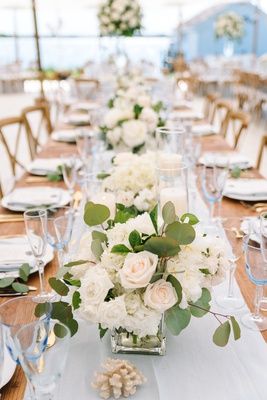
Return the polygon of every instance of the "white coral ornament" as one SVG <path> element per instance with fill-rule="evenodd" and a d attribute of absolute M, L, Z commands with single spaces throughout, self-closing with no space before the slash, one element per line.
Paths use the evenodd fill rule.
<path fill-rule="evenodd" d="M 138 370 L 136 366 L 126 360 L 114 359 L 108 358 L 102 366 L 106 370 L 103 372 L 95 372 L 95 379 L 92 383 L 93 388 L 99 391 L 100 398 L 107 399 L 111 397 L 118 399 L 122 396 L 126 398 L 136 393 L 137 387 L 145 383 L 147 380 L 142 373 Z"/>

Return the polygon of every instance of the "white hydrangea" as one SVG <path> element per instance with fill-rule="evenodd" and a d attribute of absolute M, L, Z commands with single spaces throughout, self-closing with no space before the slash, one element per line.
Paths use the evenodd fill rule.
<path fill-rule="evenodd" d="M 141 305 L 134 314 L 128 314 L 124 321 L 124 325 L 123 326 L 127 331 L 132 332 L 137 335 L 141 338 L 150 335 L 157 335 L 159 326 L 162 316 L 162 314 L 146 307 L 142 303 Z"/>
<path fill-rule="evenodd" d="M 125 122 L 122 125 L 122 138 L 123 142 L 130 148 L 133 148 L 141 145 L 145 143 L 146 142 L 147 134 L 147 125 L 142 121 L 133 119 Z"/>

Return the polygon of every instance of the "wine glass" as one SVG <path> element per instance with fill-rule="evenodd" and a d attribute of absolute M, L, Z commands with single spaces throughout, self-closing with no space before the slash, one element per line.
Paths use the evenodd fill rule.
<path fill-rule="evenodd" d="M 77 136 L 76 137 L 76 146 L 84 167 L 86 171 L 90 171 L 92 167 L 93 158 L 93 154 L 95 142 L 95 138 L 92 132 L 87 130 L 80 130 Z"/>
<path fill-rule="evenodd" d="M 57 251 L 59 267 L 61 268 L 64 264 L 64 255 L 67 247 L 63 243 L 61 235 L 59 236 L 57 228 L 55 221 L 62 217 L 61 223 L 62 229 L 66 229 L 68 235 L 70 236 L 69 239 L 70 241 L 73 226 L 75 218 L 75 210 L 70 207 L 65 206 L 61 208 L 58 212 L 56 217 L 49 217 L 47 220 L 47 241 L 49 245 Z"/>
<path fill-rule="evenodd" d="M 66 256 L 68 253 L 68 246 L 70 242 L 72 236 L 74 221 L 74 214 L 72 213 L 66 213 L 66 214 L 57 218 L 55 218 L 54 223 L 54 227 L 56 235 L 57 244 L 60 256 L 61 256 L 60 263 L 60 267 L 64 266 L 63 265 L 66 260 Z"/>
<path fill-rule="evenodd" d="M 245 304 L 243 298 L 240 296 L 236 296 L 234 292 L 234 276 L 236 268 L 236 263 L 241 257 L 243 253 L 243 242 L 242 240 L 243 236 L 240 232 L 240 228 L 242 219 L 233 217 L 227 218 L 222 220 L 221 222 L 224 230 L 223 239 L 225 239 L 227 244 L 227 256 L 229 263 L 229 270 L 228 289 L 227 294 L 217 297 L 216 300 L 217 304 L 222 307 L 230 310 L 234 310 L 242 308 Z"/>
<path fill-rule="evenodd" d="M 23 326 L 36 321 L 42 320 L 47 321 L 50 317 L 52 309 L 51 303 L 47 302 L 40 305 L 36 299 L 36 296 L 20 296 L 12 299 L 4 303 L 0 307 L 0 326 L 2 329 L 5 344 L 12 358 L 16 362 L 18 362 L 18 356 L 16 350 L 14 346 L 14 337 L 19 329 Z M 36 307 L 42 307 L 44 311 L 43 315 L 39 317 L 36 311 Z"/>
<path fill-rule="evenodd" d="M 267 270 L 267 212 L 263 212 L 260 216 L 260 228 L 261 246 L 261 250 L 263 259 L 265 263 L 265 267 Z M 261 302 L 261 309 L 265 311 L 267 311 L 267 296 L 265 296 L 263 295 Z"/>
<path fill-rule="evenodd" d="M 69 347 L 71 334 L 68 327 L 54 320 L 47 321 L 38 321 L 24 326 L 16 333 L 14 341 L 18 355 L 19 360 L 23 370 L 31 387 L 34 399 L 39 400 L 52 400 L 58 398 L 57 393 L 59 386 L 60 380 L 65 368 Z M 53 342 L 49 343 L 49 338 L 53 338 Z"/>
<path fill-rule="evenodd" d="M 204 196 L 208 202 L 210 207 L 210 221 L 213 221 L 214 207 L 215 203 L 219 203 L 218 219 L 220 219 L 220 215 L 221 201 L 223 196 L 223 192 L 228 176 L 228 171 L 229 171 L 228 167 L 222 168 L 223 167 L 218 167 L 214 164 L 208 166 L 204 165 L 202 170 L 201 181 L 202 189 Z"/>
<path fill-rule="evenodd" d="M 45 254 L 47 242 L 47 210 L 41 209 L 31 209 L 24 212 L 24 219 L 27 237 L 32 251 L 36 261 L 39 273 L 40 287 L 40 293 L 36 297 L 40 302 L 48 300 L 52 298 L 53 294 L 45 291 L 44 287 L 44 265 L 43 258 Z"/>
<path fill-rule="evenodd" d="M 263 331 L 267 329 L 267 317 L 266 317 L 260 313 L 260 305 L 262 298 L 263 291 L 263 287 L 267 284 L 267 273 L 266 264 L 263 259 L 261 250 L 260 246 L 256 247 L 257 243 L 249 239 L 249 236 L 244 238 L 244 246 L 246 267 L 246 271 L 248 276 L 252 283 L 256 284 L 256 291 L 254 307 L 254 311 L 251 313 L 245 314 L 241 319 L 242 324 L 246 327 L 253 330 L 258 331 Z"/>
<path fill-rule="evenodd" d="M 67 156 L 66 155 L 62 155 L 61 157 L 62 161 L 61 165 L 62 167 L 62 172 L 65 185 L 66 185 L 71 196 L 73 196 L 76 180 L 78 168 L 78 157 L 72 154 Z"/>

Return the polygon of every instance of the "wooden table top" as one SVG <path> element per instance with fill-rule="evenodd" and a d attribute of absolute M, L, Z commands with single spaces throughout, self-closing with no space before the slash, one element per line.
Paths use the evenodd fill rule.
<path fill-rule="evenodd" d="M 22 400 L 24 395 L 25 385 L 25 378 L 21 368 L 18 367 L 12 379 L 1 391 L 1 400 Z M 246 302 L 251 310 L 253 309 L 255 286 L 249 280 L 246 274 L 244 266 L 244 262 L 241 259 L 238 264 L 235 276 Z M 222 216 L 232 216 L 236 217 L 253 216 L 258 215 L 249 209 L 244 207 L 240 202 L 223 198 L 222 205 Z M 44 157 L 56 157 L 60 154 L 68 153 L 76 150 L 74 145 L 50 141 L 38 155 Z M 230 151 L 229 146 L 223 138 L 218 136 L 208 136 L 200 139 L 203 151 Z M 25 233 L 23 221 L 16 223 L 0 223 L 0 236 Z M 52 182 L 40 183 L 31 183 L 27 182 L 28 174 L 25 174 L 16 186 L 33 185 L 31 186 L 49 185 L 55 187 L 65 187 L 63 182 L 54 183 Z M 57 268 L 57 261 L 55 257 L 54 260 L 47 265 L 45 269 L 45 275 L 46 281 L 51 276 L 55 275 Z M 29 281 L 29 284 L 39 287 L 38 273 L 34 273 Z M 257 171 L 253 170 L 248 174 L 253 177 L 260 176 Z M 0 207 L 0 213 L 9 213 L 11 212 Z M 262 333 L 264 338 L 267 342 L 267 331 Z M 0 304 L 7 300 L 9 298 L 0 298 Z"/>

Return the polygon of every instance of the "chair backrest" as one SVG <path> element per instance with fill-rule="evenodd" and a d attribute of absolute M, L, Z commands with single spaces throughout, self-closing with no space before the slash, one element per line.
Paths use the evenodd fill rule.
<path fill-rule="evenodd" d="M 219 98 L 219 94 L 217 93 L 209 93 L 205 96 L 204 107 L 204 116 L 207 121 L 211 122 L 211 119 L 214 112 L 215 103 L 218 98 Z"/>
<path fill-rule="evenodd" d="M 257 169 L 259 169 L 261 168 L 263 159 L 264 153 L 267 149 L 267 135 L 263 136 L 262 138 L 260 147 L 257 161 L 256 166 Z M 266 169 L 267 171 L 267 168 Z"/>
<path fill-rule="evenodd" d="M 218 126 L 219 127 L 219 131 L 221 135 L 225 136 L 226 134 L 227 129 L 229 120 L 229 112 L 230 112 L 232 108 L 232 104 L 227 100 L 221 99 L 216 99 L 213 111 L 211 118 L 211 123 Z"/>
<path fill-rule="evenodd" d="M 235 149 L 238 146 L 240 139 L 242 135 L 248 127 L 250 119 L 249 115 L 246 113 L 242 111 L 230 111 L 228 115 L 228 120 L 229 118 L 227 129 L 225 132 L 225 137 L 227 136 L 231 141 L 231 143 Z"/>
<path fill-rule="evenodd" d="M 87 100 L 92 99 L 100 85 L 100 83 L 97 79 L 82 77 L 78 77 L 76 78 L 72 78 L 71 81 L 73 83 L 75 94 L 77 98 L 83 100 Z"/>
<path fill-rule="evenodd" d="M 31 138 L 28 131 L 25 126 L 24 121 L 22 117 L 12 117 L 0 120 L 0 157 L 1 161 L 0 180 L 0 198 L 5 193 L 12 189 L 15 181 L 26 169 L 26 165 L 32 160 L 33 156 L 31 146 Z"/>
<path fill-rule="evenodd" d="M 24 123 L 29 135 L 32 139 L 31 147 L 34 154 L 36 153 L 38 149 L 41 145 L 45 143 L 53 130 L 51 122 L 49 109 L 46 103 L 43 102 L 36 105 L 27 107 L 22 110 L 22 116 Z"/>

